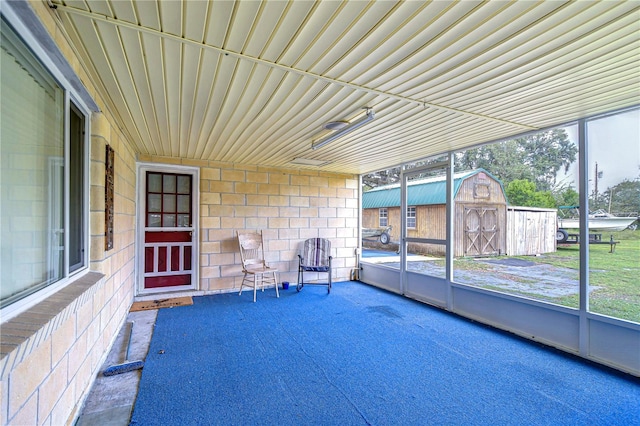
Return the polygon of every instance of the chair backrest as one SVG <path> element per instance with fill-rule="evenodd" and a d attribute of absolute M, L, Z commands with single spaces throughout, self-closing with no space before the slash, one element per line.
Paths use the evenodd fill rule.
<path fill-rule="evenodd" d="M 302 255 L 303 259 L 302 264 L 304 266 L 311 266 L 316 267 L 329 266 L 329 256 L 331 256 L 331 243 L 328 239 L 320 238 L 312 238 L 305 241 Z"/>
<path fill-rule="evenodd" d="M 245 268 L 252 265 L 264 265 L 265 263 L 264 257 L 263 238 L 262 231 L 258 232 L 242 233 L 237 232 L 237 236 L 241 255 L 242 264 Z"/>

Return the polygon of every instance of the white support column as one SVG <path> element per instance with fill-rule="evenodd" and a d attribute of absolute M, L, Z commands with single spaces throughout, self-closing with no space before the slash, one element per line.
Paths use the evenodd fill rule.
<path fill-rule="evenodd" d="M 579 235 L 580 240 L 579 249 L 580 258 L 579 267 L 579 313 L 580 317 L 579 324 L 579 348 L 580 354 L 584 356 L 588 355 L 589 349 L 589 324 L 587 316 L 589 309 L 589 240 L 588 217 L 589 210 L 588 167 L 587 121 L 583 119 L 578 122 L 579 170 L 579 207 L 580 211 L 579 222 L 580 226 Z"/>
<path fill-rule="evenodd" d="M 454 268 L 454 234 L 455 236 L 454 223 L 455 210 L 454 201 L 454 153 L 450 152 L 448 156 L 448 163 L 446 181 L 446 245 L 445 261 L 446 299 L 447 310 L 453 310 L 453 294 L 451 284 L 454 278 L 453 274 Z"/>

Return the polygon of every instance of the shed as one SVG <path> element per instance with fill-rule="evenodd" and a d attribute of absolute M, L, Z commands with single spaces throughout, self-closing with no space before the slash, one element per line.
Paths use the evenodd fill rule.
<path fill-rule="evenodd" d="M 455 211 L 454 256 L 480 256 L 504 254 L 506 250 L 506 226 L 507 204 L 506 196 L 501 182 L 483 168 L 454 174 L 454 193 Z M 411 181 L 407 187 L 408 217 L 408 237 L 446 239 L 446 175 Z M 398 241 L 400 237 L 400 184 L 394 184 L 373 189 L 363 193 L 363 227 L 371 228 L 392 225 L 391 241 Z M 411 249 L 427 254 L 444 254 L 444 245 L 422 244 Z"/>
<path fill-rule="evenodd" d="M 507 211 L 507 255 L 533 255 L 552 252 L 556 252 L 557 210 L 540 208 L 515 206 L 508 206 Z"/>

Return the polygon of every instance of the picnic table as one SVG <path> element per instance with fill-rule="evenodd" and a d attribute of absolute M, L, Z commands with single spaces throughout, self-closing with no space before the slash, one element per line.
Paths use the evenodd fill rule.
<path fill-rule="evenodd" d="M 606 244 L 610 245 L 610 253 L 615 252 L 616 245 L 620 242 L 614 240 L 613 235 L 611 235 L 609 240 L 602 240 L 602 233 L 590 233 L 588 241 L 589 244 Z M 560 244 L 580 244 L 580 238 L 579 234 L 573 233 L 567 233 L 566 240 L 559 243 Z"/>

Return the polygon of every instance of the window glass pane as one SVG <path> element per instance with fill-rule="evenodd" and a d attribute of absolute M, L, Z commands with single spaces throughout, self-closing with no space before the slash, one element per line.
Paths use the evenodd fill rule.
<path fill-rule="evenodd" d="M 169 195 L 165 194 L 164 196 L 163 194 L 163 212 L 167 213 L 170 212 L 176 212 L 176 196 L 174 195 Z"/>
<path fill-rule="evenodd" d="M 416 208 L 417 207 L 413 206 L 407 208 L 407 228 L 416 228 Z"/>
<path fill-rule="evenodd" d="M 176 191 L 176 176 L 174 175 L 163 175 L 163 192 L 168 193 L 175 193 Z"/>
<path fill-rule="evenodd" d="M 149 192 L 155 192 L 157 193 L 162 192 L 162 177 L 160 174 L 152 173 L 148 173 L 147 177 L 148 179 L 148 184 Z"/>
<path fill-rule="evenodd" d="M 177 211 L 181 213 L 189 213 L 190 211 L 190 196 L 188 195 L 178 195 L 178 209 Z"/>
<path fill-rule="evenodd" d="M 76 108 L 72 106 L 70 113 L 70 126 L 69 130 L 70 142 L 69 165 L 70 163 L 69 180 L 70 184 L 69 203 L 69 270 L 72 272 L 84 266 L 84 252 L 85 242 L 84 238 L 85 196 L 85 168 L 84 127 L 85 123 L 83 115 Z"/>
<path fill-rule="evenodd" d="M 160 227 L 161 225 L 161 215 L 159 214 L 148 214 L 147 217 L 147 226 L 150 227 Z"/>
<path fill-rule="evenodd" d="M 176 225 L 176 215 L 174 214 L 163 214 L 163 222 L 162 226 L 165 227 L 175 227 Z"/>
<path fill-rule="evenodd" d="M 190 215 L 186 214 L 178 214 L 178 226 L 184 227 L 188 227 L 191 226 L 190 221 Z"/>
<path fill-rule="evenodd" d="M 640 322 L 640 233 L 637 220 L 640 209 L 640 109 L 592 121 L 587 123 L 589 194 L 589 207 L 590 213 L 588 218 L 589 236 L 589 311 L 631 321 Z"/>
<path fill-rule="evenodd" d="M 379 226 L 382 227 L 386 227 L 388 224 L 388 215 L 387 210 L 386 208 L 382 208 L 380 209 L 379 210 Z"/>
<path fill-rule="evenodd" d="M 148 199 L 147 208 L 149 212 L 161 212 L 162 206 L 161 195 L 159 194 L 148 194 Z"/>
<path fill-rule="evenodd" d="M 454 206 L 454 282 L 465 284 L 574 308 L 579 307 L 579 253 L 577 245 L 556 243 L 558 206 L 567 203 L 577 203 L 577 175 L 564 175 L 565 169 L 577 169 L 578 154 L 576 126 L 568 128 L 558 128 L 520 138 L 492 144 L 456 153 L 456 176 Z"/>
<path fill-rule="evenodd" d="M 177 180 L 178 178 L 178 187 L 177 192 L 181 194 L 190 194 L 191 190 L 191 176 L 178 175 Z"/>
<path fill-rule="evenodd" d="M 0 188 L 1 206 L 0 215 L 1 290 L 2 307 L 59 279 L 64 275 L 64 149 L 63 127 L 64 119 L 64 92 L 3 21 L 0 55 L 0 90 L 2 94 L 2 109 L 0 115 Z"/>

